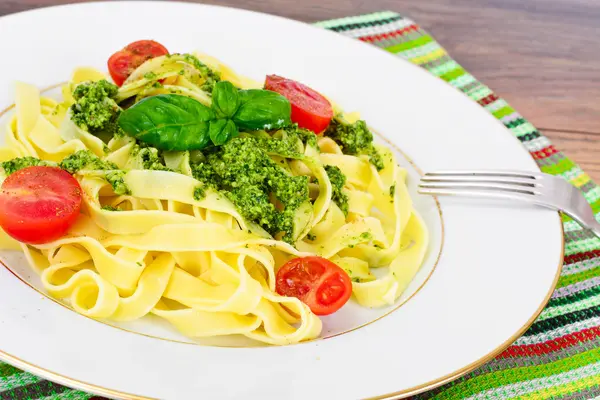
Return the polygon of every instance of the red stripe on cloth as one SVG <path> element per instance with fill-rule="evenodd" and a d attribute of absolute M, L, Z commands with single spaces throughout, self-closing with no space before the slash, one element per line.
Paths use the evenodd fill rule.
<path fill-rule="evenodd" d="M 600 326 L 589 328 L 581 331 L 572 333 L 550 341 L 538 344 L 515 346 L 509 348 L 498 356 L 497 359 L 504 359 L 516 357 L 533 356 L 537 356 L 550 353 L 559 350 L 600 337 Z"/>
<path fill-rule="evenodd" d="M 534 159 L 541 159 L 549 157 L 554 154 L 558 152 L 558 150 L 552 145 L 550 145 L 550 146 L 541 150 L 537 151 L 530 152 L 532 155 Z"/>
<path fill-rule="evenodd" d="M 359 40 L 367 42 L 374 42 L 393 38 L 400 35 L 413 31 L 417 31 L 419 28 L 417 25 L 413 24 L 404 28 L 397 30 L 385 33 L 374 35 L 370 35 L 359 37 Z"/>
<path fill-rule="evenodd" d="M 499 98 L 496 94 L 492 93 L 487 96 L 479 100 L 478 101 L 479 104 L 483 106 L 487 105 L 494 102 L 498 100 Z"/>
<path fill-rule="evenodd" d="M 596 249 L 591 251 L 583 252 L 578 253 L 567 256 L 564 257 L 564 264 L 571 264 L 577 262 L 588 260 L 594 258 L 600 257 L 600 249 Z"/>

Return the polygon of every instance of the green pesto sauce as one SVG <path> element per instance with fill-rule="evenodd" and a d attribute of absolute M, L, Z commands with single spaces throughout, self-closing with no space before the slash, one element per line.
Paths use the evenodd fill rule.
<path fill-rule="evenodd" d="M 394 182 L 394 184 L 390 186 L 389 192 L 390 196 L 391 197 L 393 198 L 395 194 L 396 185 Z"/>
<path fill-rule="evenodd" d="M 372 232 L 366 231 L 364 232 L 363 232 L 359 235 L 351 237 L 348 243 L 348 247 L 350 248 L 354 248 L 359 244 L 365 243 L 371 241 L 373 238 Z"/>
<path fill-rule="evenodd" d="M 372 240 L 373 236 L 370 232 L 366 231 L 364 232 L 363 232 L 359 235 L 359 239 L 362 241 Z"/>
<path fill-rule="evenodd" d="M 96 134 L 104 133 L 104 136 L 112 136 L 119 128 L 116 121 L 121 109 L 113 98 L 118 93 L 118 87 L 106 80 L 102 80 L 95 82 L 88 82 L 77 85 L 73 92 L 75 102 L 71 107 L 72 114 L 71 118 L 73 122 L 83 129 L 91 133 Z"/>
<path fill-rule="evenodd" d="M 118 169 L 118 166 L 111 162 L 102 160 L 88 150 L 80 150 L 67 157 L 60 162 L 59 167 L 72 174 L 84 169 L 89 170 L 103 170 L 110 171 L 105 174 L 105 178 L 111 185 L 116 195 L 132 194 L 123 179 L 126 172 Z"/>
<path fill-rule="evenodd" d="M 0 163 L 5 172 L 6 176 L 10 175 L 18 170 L 32 166 L 56 166 L 56 163 L 48 161 L 41 160 L 37 158 L 28 156 L 24 157 L 17 158 L 7 161 Z"/>
<path fill-rule="evenodd" d="M 102 210 L 109 211 L 123 211 L 123 210 L 117 207 L 114 207 L 109 205 L 105 205 L 101 207 Z"/>
<path fill-rule="evenodd" d="M 121 138 L 127 136 L 123 130 L 117 125 L 116 126 L 115 124 L 116 128 L 113 133 L 113 135 L 112 137 L 116 139 Z"/>
<path fill-rule="evenodd" d="M 299 150 L 297 144 L 301 143 L 294 138 L 289 137 L 283 140 L 275 139 L 259 138 L 255 138 L 257 146 L 270 155 L 277 155 L 286 158 L 292 158 L 299 159 L 303 157 L 303 155 Z"/>
<path fill-rule="evenodd" d="M 308 145 L 315 148 L 315 149 L 319 150 L 317 143 L 317 135 L 313 132 L 304 128 L 300 128 L 297 124 L 294 124 L 284 128 L 283 129 L 286 135 L 292 140 L 298 140 L 302 142 L 305 146 Z"/>
<path fill-rule="evenodd" d="M 316 135 L 311 131 L 301 128 L 294 124 L 281 129 L 282 137 L 276 138 L 265 132 L 244 132 L 239 136 L 254 141 L 254 144 L 269 155 L 274 155 L 286 158 L 301 159 L 304 157 L 303 150 L 303 146 L 308 145 L 312 146 L 318 149 Z"/>
<path fill-rule="evenodd" d="M 199 186 L 194 189 L 193 196 L 194 200 L 199 201 L 200 201 L 205 198 L 206 194 L 204 187 L 200 186 Z"/>
<path fill-rule="evenodd" d="M 324 134 L 332 138 L 341 148 L 344 154 L 357 155 L 368 155 L 371 163 L 379 170 L 384 169 L 384 164 L 382 158 L 373 145 L 373 135 L 368 128 L 364 120 L 359 120 L 352 124 L 348 124 L 334 117 Z"/>
<path fill-rule="evenodd" d="M 246 136 L 234 138 L 224 145 L 219 147 L 207 149 L 204 155 L 204 160 L 192 165 L 194 177 L 208 186 L 221 191 L 236 207 L 245 219 L 259 224 L 272 235 L 283 232 L 285 241 L 291 242 L 292 238 L 294 213 L 302 203 L 308 200 L 308 178 L 304 176 L 292 176 L 271 159 L 266 151 L 258 145 L 255 137 Z M 271 201 L 271 195 L 282 204 L 283 209 L 279 210 Z"/>
<path fill-rule="evenodd" d="M 328 175 L 330 181 L 332 185 L 332 199 L 340 209 L 341 209 L 345 216 L 347 216 L 349 208 L 348 201 L 348 197 L 342 190 L 344 186 L 346 181 L 346 177 L 337 166 L 328 165 L 324 167 Z"/>
<path fill-rule="evenodd" d="M 106 173 L 105 178 L 111 185 L 115 194 L 120 195 L 130 195 L 131 193 L 130 189 L 127 186 L 124 181 L 124 177 L 127 172 L 120 170 L 114 170 Z"/>
<path fill-rule="evenodd" d="M 313 234 L 309 233 L 306 236 L 307 239 L 312 241 L 316 240 L 317 236 Z"/>
<path fill-rule="evenodd" d="M 114 163 L 102 160 L 96 156 L 89 150 L 80 150 L 63 159 L 58 165 L 55 163 L 38 159 L 33 157 L 23 157 L 0 163 L 6 174 L 9 175 L 20 169 L 35 165 L 50 166 L 56 166 L 72 174 L 84 169 L 91 170 L 103 170 L 110 171 L 105 174 L 105 178 L 111 185 L 114 191 L 117 195 L 132 194 L 123 179 L 126 172 L 119 169 Z"/>
<path fill-rule="evenodd" d="M 318 151 L 320 152 L 320 150 L 317 143 L 317 135 L 313 132 L 309 130 L 301 128 L 299 128 L 296 124 L 295 126 L 296 132 L 304 144 L 310 146 L 314 148 Z"/>
<path fill-rule="evenodd" d="M 72 174 L 73 174 L 83 169 L 96 170 L 117 170 L 118 168 L 114 163 L 102 160 L 90 151 L 88 150 L 81 150 L 72 154 L 64 159 L 59 163 L 59 167 Z"/>
<path fill-rule="evenodd" d="M 144 145 L 137 144 L 132 147 L 131 154 L 133 156 L 139 156 L 142 162 L 142 168 L 148 170 L 152 170 L 173 171 L 165 166 L 162 156 L 161 152 L 157 149 L 153 147 Z"/>

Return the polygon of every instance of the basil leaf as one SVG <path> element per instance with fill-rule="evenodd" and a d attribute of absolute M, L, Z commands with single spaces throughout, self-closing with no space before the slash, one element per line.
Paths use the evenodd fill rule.
<path fill-rule="evenodd" d="M 172 94 L 164 94 L 146 98 L 135 104 L 121 113 L 117 121 L 122 130 L 127 134 L 162 150 L 171 150 L 184 151 L 204 148 L 210 142 L 209 129 L 209 121 L 214 119 L 214 112 L 196 100 L 188 97 Z"/>
<path fill-rule="evenodd" d="M 209 129 L 209 134 L 210 140 L 214 143 L 212 144 L 219 145 L 216 143 L 221 141 L 220 140 L 221 132 L 227 123 L 227 119 L 218 119 L 210 122 Z"/>
<path fill-rule="evenodd" d="M 257 89 L 239 90 L 239 100 L 240 104 L 238 110 L 233 116 L 233 120 L 240 129 L 252 130 L 267 129 L 277 129 L 290 124 L 291 106 L 290 102 L 283 96 L 275 92 Z"/>
<path fill-rule="evenodd" d="M 210 122 L 209 132 L 210 138 L 214 145 L 218 146 L 225 143 L 234 137 L 238 135 L 238 130 L 235 124 L 232 120 L 228 119 L 221 119 L 217 120 L 214 120 Z"/>
<path fill-rule="evenodd" d="M 215 84 L 212 94 L 212 106 L 217 118 L 231 118 L 237 110 L 239 105 L 238 89 L 229 81 L 220 81 Z"/>

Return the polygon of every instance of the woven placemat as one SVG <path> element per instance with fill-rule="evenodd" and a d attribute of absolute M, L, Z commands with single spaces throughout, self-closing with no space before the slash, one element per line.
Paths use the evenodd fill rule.
<path fill-rule="evenodd" d="M 565 256 L 563 271 L 556 290 L 546 308 L 528 331 L 510 347 L 492 361 L 473 372 L 449 384 L 415 397 L 421 399 L 461 399 L 468 398 L 491 399 L 588 399 L 600 397 L 600 240 L 564 216 Z M 380 12 L 370 14 L 321 22 L 316 25 L 379 47 L 421 66 L 466 94 L 499 119 L 533 156 L 543 172 L 561 176 L 580 188 L 596 213 L 600 212 L 600 188 L 575 164 L 558 150 L 533 126 L 503 100 L 461 67 L 430 35 L 409 19 L 392 12 Z M 94 396 L 49 382 L 0 362 L 0 399 L 88 399 Z"/>

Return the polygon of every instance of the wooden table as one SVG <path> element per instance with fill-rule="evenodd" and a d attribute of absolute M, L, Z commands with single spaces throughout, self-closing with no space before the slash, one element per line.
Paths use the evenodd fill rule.
<path fill-rule="evenodd" d="M 393 10 L 410 17 L 432 33 L 459 63 L 503 97 L 589 173 L 596 180 L 600 182 L 600 98 L 600 39 L 598 35 L 600 24 L 600 1 L 591 0 L 370 0 L 207 0 L 203 3 L 225 5 L 270 13 L 308 22 L 383 10 Z M 68 0 L 0 0 L 0 15 L 51 5 L 77 2 Z"/>

